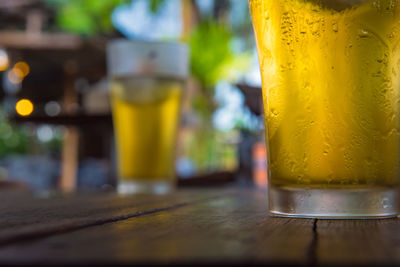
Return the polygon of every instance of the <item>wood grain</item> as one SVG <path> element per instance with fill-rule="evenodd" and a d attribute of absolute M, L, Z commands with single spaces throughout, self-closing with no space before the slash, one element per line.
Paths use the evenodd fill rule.
<path fill-rule="evenodd" d="M 231 264 L 257 264 L 261 263 L 280 264 L 308 264 L 308 247 L 312 238 L 312 220 L 277 218 L 268 217 L 266 196 L 265 192 L 250 191 L 220 192 L 221 196 L 217 198 L 207 198 L 177 207 L 113 222 L 64 233 L 37 240 L 26 242 L 19 242 L 4 246 L 0 250 L 0 263 L 37 264 L 106 264 L 111 265 L 139 263 L 156 264 L 214 264 L 218 263 Z"/>
<path fill-rule="evenodd" d="M 0 195 L 0 214 L 0 264 L 69 265 L 142 265 L 241 265 L 245 266 L 258 265 L 279 265 L 336 266 L 340 265 L 367 266 L 400 265 L 400 219 L 372 220 L 313 220 L 269 217 L 267 210 L 267 199 L 266 192 L 252 189 L 224 189 L 196 190 L 192 189 L 165 196 L 136 196 L 124 197 L 113 194 L 58 196 L 50 198 L 41 198 Z"/>
<path fill-rule="evenodd" d="M 14 194 L 6 194 L 0 195 L 0 215 L 0 246 L 22 241 L 65 232 L 95 225 L 122 220 L 140 215 L 181 206 L 194 202 L 217 197 L 219 196 L 214 192 L 199 192 L 196 190 L 189 190 L 174 195 L 158 196 L 144 196 L 126 197 L 113 194 L 66 195 L 61 195 L 49 196 L 43 195 L 39 197 Z"/>
<path fill-rule="evenodd" d="M 371 265 L 375 266 L 388 265 L 395 265 L 400 264 L 399 258 L 400 246 L 400 237 L 399 233 L 400 227 L 398 219 L 386 219 L 384 220 L 319 220 L 317 223 L 317 246 L 316 255 L 318 263 L 322 264 L 341 265 Z"/>

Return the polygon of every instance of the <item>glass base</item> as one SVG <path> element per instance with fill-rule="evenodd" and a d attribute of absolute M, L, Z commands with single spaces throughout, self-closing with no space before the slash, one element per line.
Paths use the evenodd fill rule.
<path fill-rule="evenodd" d="M 123 195 L 132 194 L 165 194 L 169 193 L 173 191 L 175 187 L 173 183 L 165 181 L 155 180 L 157 181 L 145 181 L 131 180 L 129 181 L 119 181 L 117 188 L 117 192 L 120 194 L 125 194 Z"/>
<path fill-rule="evenodd" d="M 272 215 L 284 217 L 313 218 L 340 219 L 363 219 L 367 218 L 374 219 L 396 217 L 399 213 L 398 192 L 397 188 L 379 188 L 357 189 L 305 189 L 290 187 L 271 187 L 269 190 L 269 208 Z"/>

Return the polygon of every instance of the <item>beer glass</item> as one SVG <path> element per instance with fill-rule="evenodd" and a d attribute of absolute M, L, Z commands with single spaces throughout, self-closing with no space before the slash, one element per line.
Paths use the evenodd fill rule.
<path fill-rule="evenodd" d="M 400 118 L 399 113 L 400 91 L 400 1 L 386 0 L 249 0 L 261 71 L 266 124 L 266 135 L 269 164 L 269 209 L 274 215 L 319 218 L 379 218 L 392 217 L 398 215 L 398 188 L 400 176 Z"/>
<path fill-rule="evenodd" d="M 119 180 L 118 185 L 118 193 L 166 193 L 173 189 L 175 182 L 175 170 L 174 165 L 176 136 L 179 119 L 180 107 L 185 79 L 188 74 L 188 49 L 184 44 L 174 43 L 148 42 L 123 40 L 116 40 L 109 44 L 107 50 L 107 56 L 113 119 L 117 154 Z"/>

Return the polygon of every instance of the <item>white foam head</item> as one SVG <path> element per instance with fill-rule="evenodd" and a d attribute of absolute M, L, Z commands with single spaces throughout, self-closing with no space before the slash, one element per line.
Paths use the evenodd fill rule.
<path fill-rule="evenodd" d="M 107 58 L 108 72 L 111 77 L 116 76 L 127 76 L 168 77 L 178 79 L 186 79 L 189 71 L 189 57 L 188 48 L 184 43 L 168 42 L 157 42 L 135 41 L 124 39 L 117 39 L 109 43 L 107 47 Z"/>

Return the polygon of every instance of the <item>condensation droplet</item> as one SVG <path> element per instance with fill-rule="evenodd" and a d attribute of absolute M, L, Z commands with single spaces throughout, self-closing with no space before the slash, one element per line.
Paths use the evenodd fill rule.
<path fill-rule="evenodd" d="M 332 25 L 332 29 L 334 32 L 338 32 L 338 25 L 335 21 Z"/>
<path fill-rule="evenodd" d="M 270 16 L 269 18 L 269 14 L 267 10 L 264 14 L 265 20 L 269 20 Z"/>
<path fill-rule="evenodd" d="M 279 113 L 276 109 L 272 108 L 271 111 L 272 116 L 278 116 L 279 114 Z"/>
<path fill-rule="evenodd" d="M 369 31 L 365 29 L 361 29 L 359 33 L 359 37 L 362 38 L 369 38 L 370 36 L 370 35 Z"/>

